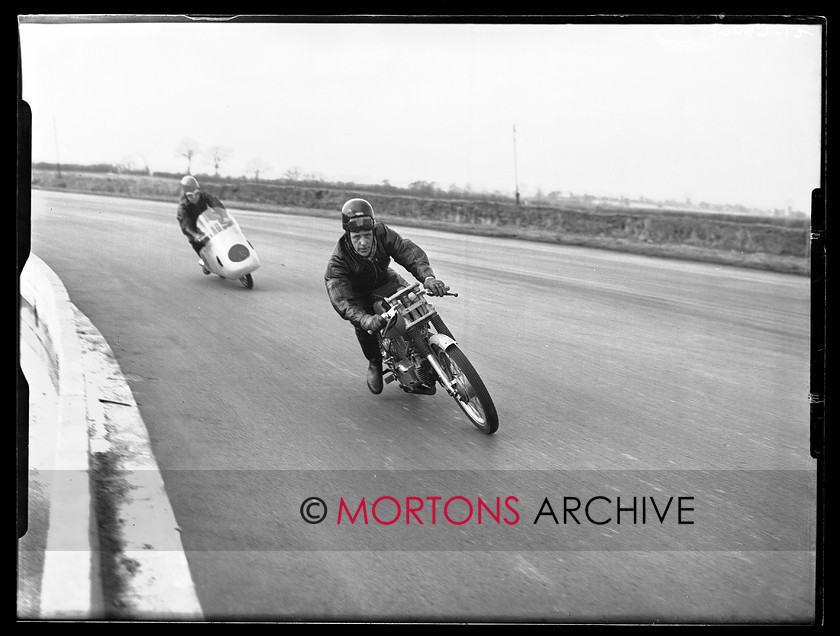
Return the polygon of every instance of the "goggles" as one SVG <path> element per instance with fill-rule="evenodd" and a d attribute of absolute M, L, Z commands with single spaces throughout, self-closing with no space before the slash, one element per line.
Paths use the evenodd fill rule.
<path fill-rule="evenodd" d="M 368 216 L 359 216 L 348 219 L 347 224 L 347 230 L 350 232 L 358 232 L 362 231 L 373 230 L 375 223 L 374 219 Z"/>

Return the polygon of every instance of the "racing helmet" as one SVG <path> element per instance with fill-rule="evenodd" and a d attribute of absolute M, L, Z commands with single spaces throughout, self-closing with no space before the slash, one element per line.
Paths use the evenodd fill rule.
<path fill-rule="evenodd" d="M 196 179 L 192 175 L 187 175 L 182 178 L 180 182 L 181 187 L 184 192 L 193 192 L 199 190 L 199 185 Z"/>
<path fill-rule="evenodd" d="M 367 200 L 360 198 L 354 198 L 345 202 L 341 210 L 342 220 L 342 227 L 347 232 L 356 232 L 366 230 L 373 230 L 375 223 L 375 215 L 373 207 Z"/>

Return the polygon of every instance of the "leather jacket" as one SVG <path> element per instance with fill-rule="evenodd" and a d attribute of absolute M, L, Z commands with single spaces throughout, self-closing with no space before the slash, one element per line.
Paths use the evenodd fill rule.
<path fill-rule="evenodd" d="M 426 253 L 411 240 L 402 238 L 398 233 L 381 222 L 377 222 L 373 230 L 374 242 L 370 257 L 362 257 L 352 248 L 347 232 L 340 238 L 328 263 L 325 274 L 325 284 L 332 306 L 341 317 L 360 328 L 360 320 L 370 312 L 370 296 L 375 289 L 403 279 L 389 266 L 392 259 L 407 270 L 420 282 L 434 275 Z"/>
<path fill-rule="evenodd" d="M 209 207 L 226 209 L 218 198 L 203 191 L 199 191 L 199 197 L 197 202 L 193 204 L 182 194 L 178 205 L 177 218 L 182 231 L 191 241 L 194 241 L 200 234 L 196 224 L 198 216 Z"/>

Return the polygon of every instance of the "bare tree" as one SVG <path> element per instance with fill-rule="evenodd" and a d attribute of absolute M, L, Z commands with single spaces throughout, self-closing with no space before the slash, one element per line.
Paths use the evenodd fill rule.
<path fill-rule="evenodd" d="M 127 154 L 122 157 L 117 165 L 117 170 L 120 172 L 140 172 L 144 171 L 146 174 L 150 174 L 150 171 L 146 157 L 140 154 Z"/>
<path fill-rule="evenodd" d="M 408 187 L 410 190 L 425 194 L 434 194 L 437 189 L 435 182 L 430 182 L 420 180 L 410 183 Z"/>
<path fill-rule="evenodd" d="M 135 159 L 133 155 L 124 155 L 121 159 L 117 166 L 118 172 L 131 172 L 135 170 Z"/>
<path fill-rule="evenodd" d="M 193 138 L 184 138 L 177 147 L 176 154 L 185 157 L 187 161 L 187 165 L 186 174 L 192 174 L 191 169 L 193 157 L 199 152 L 199 145 Z"/>
<path fill-rule="evenodd" d="M 143 164 L 144 169 L 147 175 L 151 175 L 153 173 L 152 172 L 150 168 L 148 160 L 145 153 L 141 153 L 138 155 Z"/>
<path fill-rule="evenodd" d="M 219 168 L 222 162 L 232 154 L 232 150 L 228 148 L 219 146 L 213 146 L 206 150 L 211 159 L 214 167 L 214 176 L 219 178 Z"/>
<path fill-rule="evenodd" d="M 294 166 L 294 167 L 287 169 L 284 174 L 284 177 L 289 180 L 296 181 L 300 179 L 301 173 L 301 168 L 298 166 Z"/>
<path fill-rule="evenodd" d="M 271 169 L 271 166 L 266 161 L 261 158 L 254 158 L 249 161 L 246 170 L 248 174 L 254 174 L 254 181 L 259 181 L 260 174 L 265 172 Z"/>

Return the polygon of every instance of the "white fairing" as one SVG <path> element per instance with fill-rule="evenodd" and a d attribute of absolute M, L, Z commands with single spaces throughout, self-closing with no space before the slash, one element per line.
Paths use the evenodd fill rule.
<path fill-rule="evenodd" d="M 218 208 L 208 208 L 197 218 L 197 227 L 210 240 L 200 252 L 201 256 L 209 270 L 223 277 L 236 280 L 254 271 L 260 266 L 259 257 L 254 249 L 245 237 L 236 221 L 226 210 Z"/>

